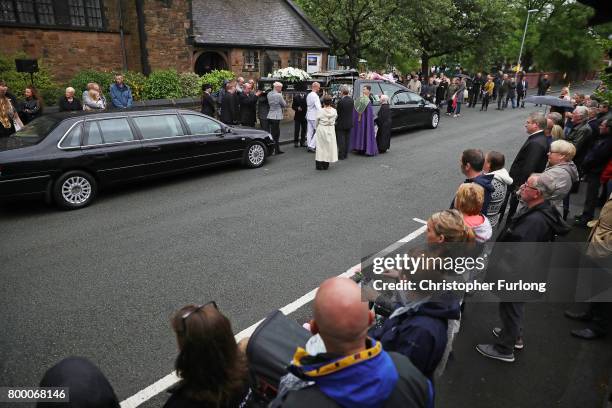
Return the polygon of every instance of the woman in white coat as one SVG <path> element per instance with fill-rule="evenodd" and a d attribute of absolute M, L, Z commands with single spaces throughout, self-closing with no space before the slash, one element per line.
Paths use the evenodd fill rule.
<path fill-rule="evenodd" d="M 332 100 L 331 96 L 327 95 L 323 98 L 323 108 L 317 113 L 316 126 L 316 153 L 315 157 L 317 170 L 328 170 L 329 164 L 338 161 L 338 155 L 335 131 L 335 124 L 337 117 L 337 111 L 332 106 Z"/>

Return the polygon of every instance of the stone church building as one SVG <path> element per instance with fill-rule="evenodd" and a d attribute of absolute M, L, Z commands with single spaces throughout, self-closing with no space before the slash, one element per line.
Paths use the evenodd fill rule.
<path fill-rule="evenodd" d="M 202 74 L 214 69 L 228 69 L 246 78 L 259 78 L 279 68 L 290 66 L 314 72 L 326 69 L 329 41 L 325 35 L 314 26 L 291 0 L 0 0 L 0 52 L 7 55 L 25 51 L 29 58 L 42 59 L 59 81 L 65 81 L 82 69 L 112 70 L 117 71 L 125 69 L 149 74 L 152 70 L 173 68 L 181 72 L 190 71 Z"/>

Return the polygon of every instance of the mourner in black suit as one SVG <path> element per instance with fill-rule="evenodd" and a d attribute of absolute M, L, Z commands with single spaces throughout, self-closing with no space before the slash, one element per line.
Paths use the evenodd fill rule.
<path fill-rule="evenodd" d="M 475 107 L 478 101 L 481 91 L 483 85 L 484 85 L 485 81 L 482 77 L 482 75 L 479 71 L 472 81 L 471 87 L 469 95 L 468 107 Z"/>
<path fill-rule="evenodd" d="M 240 107 L 240 122 L 243 126 L 254 127 L 256 120 L 256 106 L 258 98 L 256 94 L 252 92 L 251 86 L 248 82 L 243 87 L 243 91 L 238 94 L 239 101 Z"/>
<path fill-rule="evenodd" d="M 380 109 L 376 118 L 375 122 L 378 127 L 376 138 L 377 142 L 378 149 L 380 153 L 384 153 L 390 148 L 391 128 L 392 123 L 391 120 L 391 112 L 389 104 L 389 99 L 387 95 L 382 95 L 380 100 L 381 104 Z"/>
<path fill-rule="evenodd" d="M 335 128 L 338 150 L 338 158 L 341 160 L 346 159 L 349 150 L 350 136 L 351 130 L 353 126 L 353 119 L 354 101 L 349 95 L 348 87 L 342 85 L 341 90 L 341 98 L 337 105 L 337 112 L 338 116 L 336 122 Z"/>
<path fill-rule="evenodd" d="M 510 199 L 510 205 L 508 213 L 507 220 L 510 220 L 515 213 L 518 206 L 518 198 L 515 193 L 527 180 L 531 174 L 544 172 L 548 159 L 548 145 L 547 138 L 543 132 L 547 125 L 546 117 L 542 113 L 534 112 L 528 116 L 525 126 L 526 130 L 529 135 L 527 139 L 517 154 L 510 169 L 510 177 L 514 180 L 512 185 L 507 192 L 506 200 Z M 503 219 L 503 213 L 504 207 L 501 213 Z"/>
<path fill-rule="evenodd" d="M 215 117 L 216 108 L 215 103 L 211 95 L 212 90 L 212 86 L 208 84 L 205 84 L 202 86 L 203 92 L 201 104 L 201 113 L 202 113 L 211 117 Z"/>
<path fill-rule="evenodd" d="M 235 87 L 229 86 L 225 95 L 221 103 L 221 121 L 226 124 L 231 125 L 237 124 L 239 119 L 238 114 L 238 96 L 237 98 Z"/>
<path fill-rule="evenodd" d="M 293 96 L 292 108 L 295 112 L 294 117 L 294 147 L 306 147 L 306 138 L 307 126 L 306 113 L 307 109 L 306 96 L 303 91 L 305 91 L 305 86 L 298 84 L 295 88 L 300 92 Z"/>
<path fill-rule="evenodd" d="M 523 76 L 519 78 L 519 79 L 516 86 L 517 96 L 517 107 L 519 106 L 524 109 L 524 99 L 525 99 L 528 87 L 528 83 L 525 77 Z"/>

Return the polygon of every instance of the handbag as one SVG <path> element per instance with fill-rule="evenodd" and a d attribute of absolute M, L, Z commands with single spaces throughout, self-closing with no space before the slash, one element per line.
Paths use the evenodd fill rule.
<path fill-rule="evenodd" d="M 466 88 L 463 93 L 464 99 L 468 99 L 469 95 L 468 91 Z"/>
<path fill-rule="evenodd" d="M 15 132 L 17 132 L 24 128 L 24 125 L 19 116 L 15 116 L 14 120 L 13 118 L 14 129 L 15 127 Z"/>

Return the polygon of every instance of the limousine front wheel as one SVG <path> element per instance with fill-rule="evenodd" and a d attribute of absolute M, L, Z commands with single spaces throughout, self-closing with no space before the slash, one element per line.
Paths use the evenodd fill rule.
<path fill-rule="evenodd" d="M 244 164 L 249 167 L 252 168 L 260 167 L 264 162 L 266 154 L 266 147 L 262 143 L 258 142 L 252 142 L 247 148 L 245 152 L 244 160 Z"/>
<path fill-rule="evenodd" d="M 56 203 L 61 207 L 65 209 L 78 209 L 86 206 L 91 203 L 95 196 L 97 187 L 95 179 L 88 173 L 76 170 L 65 173 L 57 179 L 54 185 L 54 198 Z"/>

